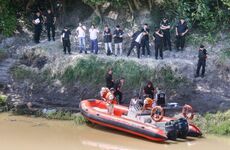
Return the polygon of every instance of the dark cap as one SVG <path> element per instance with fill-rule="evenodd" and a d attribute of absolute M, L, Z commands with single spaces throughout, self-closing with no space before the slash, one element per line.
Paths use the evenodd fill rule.
<path fill-rule="evenodd" d="M 120 28 L 120 25 L 117 25 L 116 28 Z"/>
<path fill-rule="evenodd" d="M 201 43 L 200 48 L 204 48 L 204 44 L 203 46 Z"/>

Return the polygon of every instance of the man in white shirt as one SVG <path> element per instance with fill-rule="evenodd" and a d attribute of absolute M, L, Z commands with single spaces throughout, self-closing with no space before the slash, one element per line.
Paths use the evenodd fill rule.
<path fill-rule="evenodd" d="M 90 37 L 91 43 L 91 53 L 95 52 L 93 53 L 97 54 L 98 52 L 98 40 L 97 39 L 99 31 L 100 30 L 96 29 L 95 25 L 92 25 L 90 29 L 89 30 Z"/>
<path fill-rule="evenodd" d="M 85 34 L 86 28 L 83 24 L 82 26 L 82 23 L 79 23 L 79 25 L 76 30 L 77 36 L 79 41 L 80 53 L 82 53 L 83 49 L 87 55 L 86 45 L 85 40 Z"/>

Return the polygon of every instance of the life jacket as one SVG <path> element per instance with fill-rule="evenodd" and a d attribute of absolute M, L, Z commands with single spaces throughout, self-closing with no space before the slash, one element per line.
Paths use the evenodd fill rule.
<path fill-rule="evenodd" d="M 111 92 L 108 88 L 102 87 L 101 92 L 100 90 L 100 94 L 102 98 L 102 99 L 109 103 L 113 104 L 117 104 L 117 103 L 116 99 L 113 93 L 111 93 Z"/>
<path fill-rule="evenodd" d="M 115 98 L 114 94 L 109 91 L 109 93 L 108 91 L 105 97 L 105 99 L 108 103 L 113 104 L 117 104 L 116 98 Z"/>
<path fill-rule="evenodd" d="M 151 109 L 154 101 L 154 99 L 148 98 L 147 97 L 144 101 L 144 104 L 145 108 L 143 109 Z"/>

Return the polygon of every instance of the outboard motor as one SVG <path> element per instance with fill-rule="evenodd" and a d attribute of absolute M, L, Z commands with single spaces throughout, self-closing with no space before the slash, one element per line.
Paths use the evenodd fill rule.
<path fill-rule="evenodd" d="M 166 129 L 168 139 L 172 140 L 176 140 L 178 132 L 177 131 L 177 126 L 178 126 L 176 121 L 172 120 L 165 123 L 165 131 Z"/>
<path fill-rule="evenodd" d="M 180 119 L 176 120 L 177 124 L 176 123 L 177 127 L 177 134 L 179 138 L 181 138 L 185 139 L 187 137 L 189 129 L 189 125 L 187 119 L 183 118 L 178 118 Z"/>

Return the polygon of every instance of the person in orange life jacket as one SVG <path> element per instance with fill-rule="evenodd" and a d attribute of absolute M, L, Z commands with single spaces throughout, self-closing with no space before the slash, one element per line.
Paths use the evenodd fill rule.
<path fill-rule="evenodd" d="M 166 51 L 168 47 L 170 51 L 172 50 L 171 47 L 171 42 L 170 33 L 170 29 L 171 27 L 169 22 L 167 18 L 165 17 L 164 17 L 161 22 L 160 24 L 160 28 L 162 31 L 164 36 L 163 37 L 164 48 Z"/>
<path fill-rule="evenodd" d="M 151 110 L 153 106 L 155 100 L 152 98 L 147 97 L 144 99 L 144 103 L 143 107 L 142 112 L 146 110 Z"/>
<path fill-rule="evenodd" d="M 153 83 L 150 81 L 149 80 L 147 84 L 144 88 L 144 92 L 143 90 L 145 96 L 149 96 L 148 97 L 153 99 L 155 94 L 155 88 L 153 87 Z"/>
<path fill-rule="evenodd" d="M 162 91 L 160 87 L 158 87 L 156 91 L 157 91 L 155 97 L 157 107 L 158 106 L 164 107 L 165 106 L 166 94 Z"/>
<path fill-rule="evenodd" d="M 110 89 L 114 87 L 113 73 L 112 68 L 109 68 L 107 72 L 105 77 L 106 83 L 106 87 Z"/>
<path fill-rule="evenodd" d="M 181 47 L 181 51 L 182 50 L 184 49 L 185 41 L 185 37 L 188 31 L 188 27 L 187 24 L 183 18 L 182 17 L 176 27 L 176 40 L 177 38 L 176 45 L 178 51 Z"/>
<path fill-rule="evenodd" d="M 33 18 L 32 24 L 33 22 L 34 26 L 34 39 L 35 43 L 38 43 L 36 44 L 40 43 L 40 38 L 42 30 L 42 27 L 43 19 L 39 11 L 37 11 Z"/>
<path fill-rule="evenodd" d="M 159 29 L 161 28 L 156 28 L 154 34 L 153 34 L 155 41 L 154 39 L 155 43 L 155 59 L 158 59 L 158 52 L 159 54 L 161 59 L 163 59 L 163 53 L 162 49 L 163 45 L 163 34 L 161 30 Z"/>
<path fill-rule="evenodd" d="M 55 17 L 54 13 L 52 13 L 51 9 L 48 9 L 46 14 L 45 15 L 45 21 L 47 32 L 48 41 L 51 41 L 50 32 L 51 30 L 52 32 L 52 37 L 54 42 L 55 40 L 55 30 L 56 16 Z"/>
<path fill-rule="evenodd" d="M 66 27 L 64 27 L 64 29 L 61 34 L 61 40 L 63 43 L 63 50 L 65 55 L 66 53 L 66 49 L 67 49 L 69 54 L 71 54 L 71 50 L 70 45 L 71 47 L 70 38 L 71 34 L 70 30 Z"/>
<path fill-rule="evenodd" d="M 207 51 L 204 47 L 204 45 L 200 45 L 198 56 L 198 61 L 196 73 L 195 77 L 199 77 L 200 73 L 200 70 L 202 67 L 201 76 L 203 79 L 205 72 L 206 61 L 207 57 Z"/>
<path fill-rule="evenodd" d="M 132 36 L 132 40 L 131 45 L 128 51 L 127 56 L 128 57 L 135 46 L 137 49 L 137 57 L 140 58 L 140 51 L 141 41 L 144 35 L 146 35 L 146 32 L 138 31 L 136 31 Z"/>
<path fill-rule="evenodd" d="M 149 34 L 150 30 L 148 24 L 144 24 L 144 25 L 141 31 L 144 32 L 145 32 L 145 33 L 142 39 L 141 40 L 142 54 L 142 56 L 145 56 L 145 49 L 146 47 L 148 57 L 150 57 L 149 41 Z"/>
<path fill-rule="evenodd" d="M 104 86 L 101 90 L 100 94 L 102 98 L 105 102 L 107 102 L 107 104 L 106 104 L 108 109 L 108 113 L 110 114 L 114 114 L 113 113 L 114 104 L 117 104 L 117 102 L 114 95 L 115 90 L 112 88 L 109 90 L 108 88 L 104 88 Z"/>
<path fill-rule="evenodd" d="M 113 53 L 112 46 L 112 34 L 110 28 L 109 29 L 108 25 L 106 25 L 104 31 L 104 40 L 106 53 L 107 55 L 111 55 Z"/>
<path fill-rule="evenodd" d="M 114 95 L 118 101 L 118 104 L 122 104 L 123 93 L 121 91 L 122 86 L 124 85 L 125 79 L 124 78 L 120 78 L 119 80 L 115 82 L 114 87 L 115 90 Z"/>

